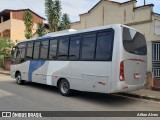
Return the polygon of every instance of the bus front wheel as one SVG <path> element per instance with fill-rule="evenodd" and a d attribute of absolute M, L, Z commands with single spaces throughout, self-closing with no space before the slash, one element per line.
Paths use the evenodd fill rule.
<path fill-rule="evenodd" d="M 16 79 L 17 84 L 21 85 L 24 84 L 24 80 L 21 79 L 21 75 L 22 74 L 18 73 L 17 72 Z"/>
<path fill-rule="evenodd" d="M 71 94 L 70 86 L 69 82 L 65 79 L 61 80 L 61 81 L 59 85 L 59 89 L 60 93 L 64 96 L 70 96 Z"/>

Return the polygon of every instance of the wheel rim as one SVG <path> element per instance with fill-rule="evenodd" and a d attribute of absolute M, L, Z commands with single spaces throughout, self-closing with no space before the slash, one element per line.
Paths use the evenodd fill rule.
<path fill-rule="evenodd" d="M 64 81 L 61 85 L 61 89 L 62 93 L 67 93 L 69 89 L 69 87 L 67 83 L 65 82 Z"/>
<path fill-rule="evenodd" d="M 17 77 L 17 82 L 20 83 L 21 83 L 21 76 L 19 74 Z"/>

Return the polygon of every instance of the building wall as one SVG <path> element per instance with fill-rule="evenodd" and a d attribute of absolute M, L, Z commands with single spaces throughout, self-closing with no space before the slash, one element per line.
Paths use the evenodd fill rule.
<path fill-rule="evenodd" d="M 151 20 L 151 12 L 152 8 L 150 7 L 138 8 L 134 9 L 135 3 L 135 1 L 130 2 L 125 4 L 119 4 L 108 1 L 103 1 L 100 3 L 88 13 L 87 13 L 80 15 L 80 21 L 75 23 L 71 24 L 71 28 L 76 29 L 83 29 L 93 27 L 106 25 L 111 24 L 121 23 L 122 24 L 128 24 L 140 22 L 144 21 Z"/>
<path fill-rule="evenodd" d="M 15 19 L 19 20 L 23 20 L 23 16 L 25 12 L 26 11 L 18 11 L 16 12 L 12 12 L 12 18 Z M 43 19 L 32 13 L 34 19 L 34 23 L 42 23 L 43 21 Z"/>
<path fill-rule="evenodd" d="M 17 40 L 21 41 L 22 40 L 26 39 L 25 36 L 25 32 L 24 34 L 25 29 L 24 20 L 23 22 L 23 17 L 24 11 L 16 11 L 18 12 L 13 11 L 11 12 L 10 13 L 10 19 L 1 23 L 0 24 L 0 33 L 1 37 L 4 37 L 3 33 L 5 32 L 5 34 L 8 32 L 10 34 L 6 36 L 10 37 L 10 39 L 14 41 Z M 33 34 L 36 32 L 37 27 L 37 23 L 43 23 L 44 21 L 44 20 L 35 14 L 32 13 L 32 14 L 34 18 L 34 22 L 33 31 L 32 30 Z M 4 31 L 8 31 L 6 32 Z"/>
<path fill-rule="evenodd" d="M 6 30 L 10 30 L 11 28 L 11 20 L 7 20 L 7 21 L 0 23 L 0 31 L 2 38 L 3 36 L 3 32 Z"/>
<path fill-rule="evenodd" d="M 149 39 L 152 39 L 152 41 L 160 40 L 160 36 L 159 35 L 155 35 L 154 32 L 154 30 L 155 20 L 159 20 L 160 22 L 160 15 L 153 14 L 152 17 L 152 31 L 154 35 L 154 36 Z"/>
<path fill-rule="evenodd" d="M 20 11 L 18 12 L 11 12 L 11 39 L 14 40 L 18 40 L 20 41 L 26 39 L 25 36 L 25 32 L 24 34 L 25 29 L 24 20 L 23 22 L 23 17 L 24 11 Z M 34 24 L 32 33 L 34 34 L 36 31 L 37 27 L 37 23 L 42 22 L 43 22 L 43 19 L 38 17 L 39 16 L 37 16 L 33 14 L 32 14 L 34 18 Z"/>
<path fill-rule="evenodd" d="M 25 36 L 25 32 L 24 34 L 25 28 L 25 26 L 23 21 L 14 19 L 11 19 L 11 27 L 12 25 L 11 30 L 11 40 L 19 40 L 20 41 L 26 39 Z M 34 24 L 33 31 L 31 32 L 35 33 L 37 28 L 37 26 L 38 25 Z"/>

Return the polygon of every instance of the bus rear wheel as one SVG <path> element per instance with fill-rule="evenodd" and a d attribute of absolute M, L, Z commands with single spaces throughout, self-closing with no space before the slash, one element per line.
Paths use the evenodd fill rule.
<path fill-rule="evenodd" d="M 64 96 L 70 96 L 71 95 L 71 91 L 69 82 L 65 79 L 61 80 L 61 81 L 59 85 L 59 89 L 60 93 Z"/>
<path fill-rule="evenodd" d="M 24 80 L 21 79 L 21 75 L 22 74 L 18 73 L 17 72 L 16 79 L 17 84 L 22 85 L 24 84 Z"/>

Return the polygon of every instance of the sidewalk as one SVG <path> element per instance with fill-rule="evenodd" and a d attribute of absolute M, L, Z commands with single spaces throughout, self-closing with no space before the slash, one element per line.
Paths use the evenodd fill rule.
<path fill-rule="evenodd" d="M 2 70 L 4 69 L 0 68 L 0 74 L 10 75 L 10 71 Z"/>
<path fill-rule="evenodd" d="M 137 98 L 150 100 L 159 101 L 160 103 L 160 91 L 153 90 L 147 89 L 140 89 L 142 90 L 138 90 L 129 92 L 121 93 L 121 95 L 124 95 L 129 97 L 133 97 Z"/>

